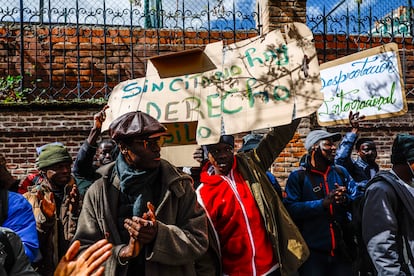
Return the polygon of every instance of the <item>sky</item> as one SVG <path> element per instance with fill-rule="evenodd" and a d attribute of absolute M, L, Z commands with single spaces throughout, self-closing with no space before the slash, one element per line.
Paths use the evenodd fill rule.
<path fill-rule="evenodd" d="M 23 16 L 25 22 L 37 22 L 40 20 L 39 11 L 41 10 L 40 3 L 44 2 L 44 9 L 43 18 L 44 22 L 49 22 L 49 3 L 51 4 L 50 17 L 52 22 L 67 23 L 72 23 L 76 22 L 76 7 L 80 8 L 79 17 L 79 23 L 84 24 L 103 24 L 103 9 L 107 9 L 106 18 L 106 23 L 110 25 L 129 25 L 129 12 L 131 1 L 138 3 L 131 6 L 134 10 L 133 15 L 134 25 L 146 26 L 144 15 L 144 0 L 69 0 L 55 0 L 51 1 L 45 0 L 28 0 L 21 2 L 21 0 L 0 0 L 0 17 L 4 20 L 18 22 L 20 17 L 19 11 L 20 3 L 23 3 L 25 9 Z M 182 26 L 182 11 L 184 7 L 186 17 L 186 29 L 189 26 L 195 28 L 206 28 L 207 17 L 206 11 L 208 1 L 210 2 L 210 10 L 214 10 L 218 12 L 210 15 L 210 21 L 224 29 L 233 29 L 232 14 L 227 12 L 233 10 L 233 0 L 158 0 L 162 3 L 162 9 L 168 14 L 165 18 L 165 27 Z M 234 6 L 236 11 L 243 11 L 236 14 L 236 24 L 238 29 L 243 29 L 256 28 L 256 24 L 255 19 L 251 16 L 245 17 L 246 13 L 250 15 L 255 12 L 255 0 L 234 0 Z M 157 0 L 152 0 L 148 0 L 150 7 L 155 8 Z M 198 14 L 198 18 L 191 18 L 193 14 Z M 180 12 L 176 13 L 177 8 Z"/>
<path fill-rule="evenodd" d="M 105 2 L 105 8 L 112 12 L 107 13 L 107 24 L 129 25 L 129 18 L 122 10 L 130 8 L 130 0 L 79 0 L 75 1 L 55 0 L 50 2 L 54 9 L 51 13 L 52 21 L 57 22 L 72 22 L 76 21 L 75 8 L 77 2 L 82 11 L 80 14 L 80 23 L 93 24 L 102 24 L 102 17 L 103 3 Z M 314 16 L 322 15 L 324 7 L 326 14 L 330 12 L 340 3 L 339 7 L 331 14 L 334 16 L 340 16 L 345 15 L 348 7 L 350 15 L 358 16 L 358 6 L 355 0 L 307 0 L 307 12 L 308 18 Z M 254 18 L 246 18 L 241 16 L 241 14 L 250 14 L 256 10 L 255 0 L 210 0 L 210 10 L 218 6 L 223 7 L 227 11 L 232 11 L 234 1 L 236 10 L 243 12 L 236 15 L 237 28 L 256 28 Z M 361 17 L 368 16 L 370 7 L 374 15 L 378 20 L 388 13 L 402 5 L 407 6 L 408 0 L 361 0 L 360 9 L 360 13 Z M 185 10 L 193 14 L 207 9 L 207 0 L 160 0 L 165 11 L 171 14 L 175 14 L 176 9 L 182 9 L 184 2 L 185 6 Z M 28 0 L 23 1 L 26 11 L 24 15 L 25 21 L 34 21 L 39 20 L 39 16 L 27 11 L 39 10 L 40 0 Z M 229 25 L 222 28 L 233 27 L 231 22 L 232 16 L 228 14 L 225 19 L 218 14 L 212 16 L 211 20 L 220 24 Z M 9 8 L 18 7 L 21 2 L 20 0 L 0 0 L 0 6 Z M 206 19 L 207 14 L 203 13 L 198 20 L 191 20 L 190 26 L 195 27 L 205 27 Z M 139 14 L 134 13 L 135 20 L 142 15 L 143 10 L 143 6 L 134 5 L 133 8 L 139 10 Z M 19 20 L 19 13 L 16 9 L 12 15 L 15 21 Z M 149 0 L 150 5 L 154 7 L 156 0 Z M 48 22 L 48 14 L 44 13 L 44 20 Z M 138 22 L 142 27 L 144 19 L 142 17 Z M 45 7 L 48 8 L 49 1 L 45 0 Z M 0 12 L 2 15 L 7 12 L 3 8 Z M 62 15 L 63 8 L 65 8 L 68 12 Z M 135 1 L 143 3 L 145 0 L 137 0 Z M 7 15 L 3 20 L 9 20 Z M 175 21 L 170 24 L 177 24 Z M 178 18 L 178 23 L 182 24 Z M 310 22 L 307 26 L 311 27 Z"/>
<path fill-rule="evenodd" d="M 358 5 L 356 0 L 307 0 L 307 26 L 314 32 L 323 32 L 322 17 L 317 17 L 324 14 L 324 7 L 326 16 L 330 13 L 331 18 L 328 19 L 327 27 L 329 32 L 342 32 L 346 30 L 346 23 L 344 15 L 346 15 L 348 10 L 350 16 L 349 27 L 350 32 L 361 33 L 373 31 L 374 32 L 386 32 L 391 29 L 383 30 L 375 28 L 375 22 L 382 19 L 401 6 L 408 6 L 408 0 L 362 0 L 362 2 L 359 6 L 359 16 L 358 13 Z M 404 23 L 400 26 L 406 30 L 407 30 L 408 23 Z M 372 14 L 372 20 L 369 20 L 370 10 Z M 394 28 L 393 31 L 398 32 L 398 28 Z M 358 17 L 362 23 L 358 24 Z M 404 29 L 400 29 L 401 32 Z"/>
<path fill-rule="evenodd" d="M 307 15 L 323 14 L 324 5 L 327 13 L 333 9 L 337 5 L 342 2 L 343 2 L 333 14 L 345 14 L 348 7 L 350 14 L 357 14 L 358 10 L 358 6 L 355 0 L 307 0 Z M 360 9 L 361 15 L 368 15 L 369 8 L 371 7 L 373 12 L 373 16 L 381 17 L 392 11 L 400 6 L 408 6 L 407 2 L 410 0 L 362 0 L 362 4 L 360 4 Z"/>

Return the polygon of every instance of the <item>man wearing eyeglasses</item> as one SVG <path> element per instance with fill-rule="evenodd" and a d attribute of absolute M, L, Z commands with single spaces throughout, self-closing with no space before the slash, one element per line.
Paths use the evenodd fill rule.
<path fill-rule="evenodd" d="M 121 153 L 114 162 L 102 167 L 103 177 L 95 182 L 85 194 L 83 210 L 80 215 L 78 226 L 74 239 L 87 246 L 103 238 L 107 238 L 113 245 L 112 255 L 106 263 L 105 275 L 196 275 L 194 261 L 206 252 L 208 245 L 206 216 L 204 211 L 197 201 L 192 179 L 160 156 L 161 137 L 169 135 L 167 129 L 154 118 L 140 111 L 125 113 L 109 125 L 109 134 L 118 144 Z"/>
<path fill-rule="evenodd" d="M 305 147 L 309 153 L 301 159 L 301 167 L 290 174 L 287 181 L 285 190 L 287 195 L 284 202 L 289 212 L 299 228 L 310 250 L 310 257 L 300 269 L 300 275 L 322 276 L 339 275 L 347 276 L 352 275 L 350 254 L 352 241 L 346 240 L 347 231 L 344 227 L 349 225 L 347 213 L 351 199 L 348 191 L 353 189 L 354 182 L 345 168 L 334 164 L 336 149 L 336 142 L 341 139 L 341 133 L 330 133 L 324 130 L 312 130 L 305 139 Z"/>
<path fill-rule="evenodd" d="M 273 128 L 265 137 L 256 148 L 248 152 L 241 152 L 234 155 L 234 138 L 230 135 L 222 135 L 218 143 L 204 147 L 208 153 L 208 160 L 202 167 L 200 178 L 201 185 L 197 188 L 197 193 L 200 204 L 205 208 L 211 223 L 210 239 L 216 242 L 211 242 L 212 249 L 219 257 L 224 275 L 289 275 L 296 271 L 308 256 L 307 248 L 298 230 L 292 221 L 267 176 L 266 172 L 276 158 L 293 136 L 300 120 L 295 120 L 290 124 Z M 194 153 L 193 157 L 200 162 L 199 153 Z"/>

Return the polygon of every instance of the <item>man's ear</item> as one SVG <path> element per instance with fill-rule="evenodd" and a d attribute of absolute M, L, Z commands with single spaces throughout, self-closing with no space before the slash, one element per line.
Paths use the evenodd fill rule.
<path fill-rule="evenodd" d="M 118 145 L 119 149 L 122 154 L 126 154 L 128 149 L 124 143 L 119 143 Z"/>

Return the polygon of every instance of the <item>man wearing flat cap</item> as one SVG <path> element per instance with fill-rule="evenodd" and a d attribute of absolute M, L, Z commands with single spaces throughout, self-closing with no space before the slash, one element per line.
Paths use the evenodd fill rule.
<path fill-rule="evenodd" d="M 372 180 L 368 182 L 365 194 L 365 202 L 362 214 L 362 235 L 366 245 L 369 254 L 379 275 L 414 275 L 414 172 L 414 136 L 407 134 L 398 134 L 393 143 L 391 157 L 392 169 L 389 171 L 380 171 Z"/>
<path fill-rule="evenodd" d="M 301 235 L 288 214 L 275 190 L 270 182 L 266 172 L 276 158 L 293 136 L 300 120 L 298 119 L 286 125 L 275 127 L 261 140 L 257 147 L 247 152 L 234 153 L 234 138 L 230 135 L 222 135 L 218 143 L 205 146 L 209 160 L 202 167 L 200 178 L 201 183 L 197 190 L 199 202 L 204 206 L 211 222 L 211 243 L 212 251 L 217 253 L 223 270 L 221 275 L 266 275 L 270 276 L 283 275 L 292 275 L 308 256 L 308 249 Z M 198 160 L 196 152 L 193 157 Z M 290 244 L 296 244 L 292 248 Z"/>
<path fill-rule="evenodd" d="M 106 238 L 113 244 L 112 256 L 106 263 L 105 275 L 196 275 L 194 261 L 204 254 L 208 248 L 207 222 L 204 210 L 197 202 L 192 179 L 160 156 L 161 137 L 168 135 L 167 129 L 154 118 L 143 112 L 137 111 L 124 114 L 112 122 L 109 127 L 109 134 L 118 144 L 121 153 L 114 162 L 102 167 L 103 177 L 95 182 L 85 194 L 83 209 L 80 215 L 78 228 L 74 238 L 80 241 L 82 245 L 88 246 L 101 239 Z"/>
<path fill-rule="evenodd" d="M 352 275 L 351 264 L 351 254 L 355 248 L 347 247 L 352 244 L 345 240 L 342 234 L 346 228 L 338 229 L 343 225 L 350 225 L 346 213 L 352 198 L 348 192 L 355 184 L 349 174 L 344 167 L 334 164 L 336 149 L 335 143 L 341 139 L 341 135 L 337 133 L 330 133 L 324 130 L 313 130 L 306 136 L 305 147 L 308 152 L 301 160 L 301 167 L 290 174 L 286 184 L 286 197 L 284 201 L 286 207 L 299 228 L 310 250 L 310 257 L 299 270 L 299 275 L 316 275 L 320 276 L 343 275 Z"/>
<path fill-rule="evenodd" d="M 75 232 L 82 203 L 75 180 L 71 173 L 72 158 L 66 148 L 61 143 L 52 143 L 43 146 L 40 151 L 36 161 L 36 165 L 39 173 L 30 178 L 30 183 L 24 196 L 31 204 L 35 216 L 40 248 L 40 259 L 34 263 L 34 266 L 42 276 L 53 275 L 55 269 L 61 257 L 66 253 L 70 242 Z M 25 179 L 24 183 L 29 183 Z"/>

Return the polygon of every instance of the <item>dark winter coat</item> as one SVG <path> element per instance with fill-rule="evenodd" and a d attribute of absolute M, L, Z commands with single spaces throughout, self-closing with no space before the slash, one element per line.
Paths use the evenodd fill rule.
<path fill-rule="evenodd" d="M 164 275 L 196 275 L 194 261 L 206 252 L 208 245 L 206 216 L 204 210 L 198 205 L 191 177 L 183 173 L 166 161 L 161 159 L 160 169 L 162 190 L 160 204 L 156 208 L 156 216 L 158 224 L 158 230 L 156 238 L 151 247 L 147 246 L 145 253 L 146 260 L 145 265 L 146 274 L 151 276 Z M 88 190 L 85 195 L 83 208 L 79 218 L 78 228 L 75 235 L 74 240 L 79 240 L 83 246 L 88 246 L 103 238 L 107 238 L 113 245 L 112 255 L 106 263 L 105 275 L 126 275 L 128 265 L 121 265 L 118 258 L 121 248 L 126 245 L 122 243 L 116 221 L 118 216 L 120 187 L 119 178 L 115 175 L 112 184 L 109 180 L 113 170 L 114 162 L 101 168 L 104 172 L 104 176 L 93 184 Z"/>
<path fill-rule="evenodd" d="M 379 275 L 414 275 L 414 203 L 414 188 L 407 185 L 392 172 L 385 173 L 393 180 L 391 183 L 380 178 L 368 184 L 362 218 L 362 233 L 369 254 Z"/>

